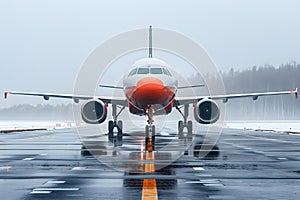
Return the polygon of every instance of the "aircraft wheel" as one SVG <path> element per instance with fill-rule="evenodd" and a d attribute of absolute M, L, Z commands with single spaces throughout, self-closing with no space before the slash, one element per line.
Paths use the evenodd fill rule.
<path fill-rule="evenodd" d="M 82 145 L 81 150 L 81 156 L 91 156 L 91 154 L 87 148 L 85 147 L 87 146 Z"/>
<path fill-rule="evenodd" d="M 118 137 L 121 137 L 123 133 L 123 123 L 121 120 L 117 122 L 118 133 Z"/>
<path fill-rule="evenodd" d="M 181 136 L 183 135 L 183 131 L 184 127 L 183 125 L 183 121 L 179 120 L 181 121 L 178 121 L 178 135 Z"/>
<path fill-rule="evenodd" d="M 151 127 L 152 131 L 152 136 L 155 136 L 155 125 L 152 125 L 152 129 Z"/>
<path fill-rule="evenodd" d="M 111 119 L 108 123 L 108 137 L 111 138 L 113 137 L 113 133 L 114 123 Z"/>
<path fill-rule="evenodd" d="M 155 136 L 156 132 L 155 129 L 155 125 L 152 125 L 152 140 L 154 145 L 155 141 Z"/>
<path fill-rule="evenodd" d="M 145 128 L 145 137 L 148 138 L 149 136 L 149 125 L 146 125 Z"/>
<path fill-rule="evenodd" d="M 187 125 L 188 135 L 189 136 L 191 136 L 192 135 L 193 127 L 192 121 L 188 121 Z"/>

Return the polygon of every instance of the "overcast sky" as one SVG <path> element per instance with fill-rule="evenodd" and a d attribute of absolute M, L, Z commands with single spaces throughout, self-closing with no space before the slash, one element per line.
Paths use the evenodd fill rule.
<path fill-rule="evenodd" d="M 209 0 L 205 1 L 197 0 L 182 1 L 168 0 L 159 0 L 143 1 L 137 0 L 103 1 L 51 0 L 47 1 L 35 0 L 1 0 L 0 5 L 0 91 L 7 89 L 13 90 L 47 92 L 70 93 L 73 89 L 73 82 L 81 65 L 92 50 L 97 46 L 114 35 L 134 29 L 148 27 L 150 23 L 155 27 L 165 28 L 177 31 L 191 38 L 205 48 L 210 56 L 222 71 L 226 71 L 231 68 L 238 69 L 250 68 L 254 65 L 272 64 L 276 66 L 293 61 L 300 62 L 300 0 Z M 40 98 L 36 99 L 30 98 L 12 97 L 6 101 L 0 100 L 0 108 L 7 107 L 17 103 L 43 102 Z"/>

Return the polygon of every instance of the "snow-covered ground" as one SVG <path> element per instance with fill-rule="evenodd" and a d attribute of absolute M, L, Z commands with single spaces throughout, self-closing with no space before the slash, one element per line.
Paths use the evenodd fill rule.
<path fill-rule="evenodd" d="M 244 122 L 236 121 L 234 122 L 228 122 L 224 124 L 226 126 L 224 127 L 239 129 L 245 129 L 260 130 L 269 131 L 288 132 L 299 132 L 300 134 L 300 121 L 262 121 L 256 122 L 258 121 Z"/>
<path fill-rule="evenodd" d="M 75 127 L 76 124 L 72 122 L 64 122 L 46 121 L 0 121 L 0 130 L 9 130 L 26 129 L 45 128 L 48 130 L 55 129 L 66 128 Z"/>
<path fill-rule="evenodd" d="M 269 131 L 290 132 L 296 132 L 300 133 L 300 121 L 259 121 L 261 122 L 253 121 L 232 121 L 230 122 L 222 123 L 221 125 L 222 127 L 238 129 L 245 129 L 260 130 Z M 47 130 L 65 128 L 75 127 L 77 125 L 73 122 L 66 122 L 46 121 L 0 121 L 0 131 L 3 130 L 26 129 L 42 128 L 46 128 Z M 141 125 L 143 124 L 145 123 L 141 123 Z M 175 123 L 174 126 L 176 126 Z"/>

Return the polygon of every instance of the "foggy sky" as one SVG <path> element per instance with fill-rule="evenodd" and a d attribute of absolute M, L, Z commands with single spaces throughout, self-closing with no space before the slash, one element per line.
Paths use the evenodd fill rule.
<path fill-rule="evenodd" d="M 159 27 L 177 31 L 191 38 L 204 47 L 221 71 L 228 71 L 232 66 L 235 70 L 249 68 L 255 65 L 271 64 L 276 66 L 293 61 L 300 62 L 300 11 L 300 1 L 294 0 L 229 0 L 225 1 L 213 0 L 202 1 L 196 0 L 183 1 L 167 0 L 135 1 L 131 0 L 117 1 L 84 1 L 66 0 L 62 1 L 54 0 L 45 1 L 35 0 L 17 1 L 8 0 L 0 2 L 0 66 L 0 91 L 7 90 L 71 93 L 73 89 L 73 82 L 81 65 L 89 54 L 95 47 L 116 34 L 135 29 L 148 27 L 151 23 L 155 27 Z M 11 97 L 6 101 L 0 100 L 0 108 L 6 107 L 24 102 L 42 103 L 41 98 L 21 97 Z M 61 101 L 52 101 L 52 103 Z"/>

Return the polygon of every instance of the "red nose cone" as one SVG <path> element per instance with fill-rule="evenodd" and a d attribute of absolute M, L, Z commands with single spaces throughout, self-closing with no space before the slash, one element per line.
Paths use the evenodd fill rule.
<path fill-rule="evenodd" d="M 169 105 L 175 93 L 175 88 L 169 87 L 164 85 L 162 81 L 156 78 L 152 77 L 147 77 L 138 81 L 137 85 L 136 86 L 128 87 L 125 89 L 126 96 L 130 99 L 129 100 L 132 104 L 132 108 L 135 107 L 139 108 L 141 110 L 146 110 L 150 106 L 154 106 L 159 108 L 162 107 Z M 138 110 L 132 110 L 132 113 L 139 113 Z"/>
<path fill-rule="evenodd" d="M 160 103 L 164 92 L 164 86 L 162 81 L 156 78 L 150 77 L 149 77 L 141 79 L 137 84 L 137 86 L 136 90 L 138 98 L 141 99 L 149 104 L 156 104 Z"/>

